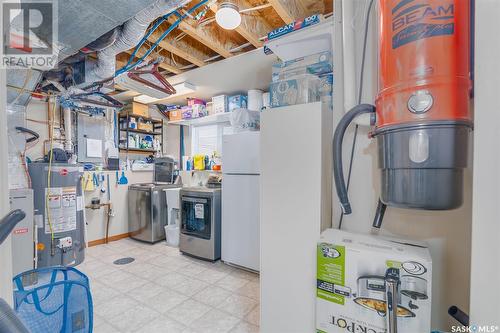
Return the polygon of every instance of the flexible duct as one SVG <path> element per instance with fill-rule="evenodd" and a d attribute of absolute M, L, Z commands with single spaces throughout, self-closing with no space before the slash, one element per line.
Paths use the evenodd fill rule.
<path fill-rule="evenodd" d="M 115 42 L 113 44 L 97 53 L 98 59 L 94 66 L 86 73 L 86 82 L 94 82 L 103 80 L 111 77 L 115 74 L 116 59 L 116 55 L 122 52 L 130 49 L 136 46 L 140 41 L 150 23 L 159 17 L 167 14 L 173 11 L 188 2 L 187 0 L 157 0 L 157 1 L 137 14 L 129 20 L 124 23 L 119 29 Z"/>

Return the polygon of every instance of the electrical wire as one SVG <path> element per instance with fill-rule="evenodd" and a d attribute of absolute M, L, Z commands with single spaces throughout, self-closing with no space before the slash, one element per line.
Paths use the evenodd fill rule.
<path fill-rule="evenodd" d="M 19 91 L 20 91 L 20 94 L 26 93 L 30 93 L 31 95 L 45 97 L 50 97 L 55 95 L 57 94 L 49 93 L 45 93 L 33 92 L 25 88 L 23 88 L 7 84 L 6 87 L 12 89 Z"/>
<path fill-rule="evenodd" d="M 374 0 L 370 0 L 367 11 L 365 21 L 365 25 L 363 41 L 362 59 L 361 64 L 360 76 L 358 94 L 357 103 L 361 104 L 363 89 L 364 71 L 365 67 L 366 53 L 368 34 L 370 15 Z M 359 127 L 358 123 L 355 126 L 350 156 L 346 189 L 349 190 L 351 178 L 356 145 Z M 341 230 L 344 216 L 344 214 L 342 211 L 339 220 L 339 228 Z"/>
<path fill-rule="evenodd" d="M 52 110 L 51 124 L 50 137 L 49 161 L 48 169 L 47 184 L 47 190 L 45 204 L 45 208 L 49 227 L 51 236 L 51 252 L 53 255 L 54 247 L 54 234 L 49 204 L 49 200 L 51 185 L 51 171 L 53 156 L 53 150 L 54 132 L 53 134 L 54 127 L 54 123 L 56 103 L 56 99 L 54 98 Z M 49 103 L 50 106 L 50 100 Z"/>

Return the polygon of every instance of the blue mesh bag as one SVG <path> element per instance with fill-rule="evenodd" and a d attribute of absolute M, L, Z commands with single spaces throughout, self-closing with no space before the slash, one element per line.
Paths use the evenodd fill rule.
<path fill-rule="evenodd" d="M 14 307 L 18 316 L 32 333 L 81 333 L 92 332 L 93 322 L 93 308 L 88 277 L 75 268 L 67 267 L 50 267 L 25 272 L 14 277 Z"/>

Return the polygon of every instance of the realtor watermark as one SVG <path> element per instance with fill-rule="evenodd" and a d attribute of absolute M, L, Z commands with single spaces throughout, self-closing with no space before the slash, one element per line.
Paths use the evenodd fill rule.
<path fill-rule="evenodd" d="M 57 63 L 57 43 L 58 39 L 57 8 L 57 0 L 16 0 L 3 0 L 1 4 L 2 27 L 1 56 L 0 68 L 34 68 L 45 70 L 53 68 Z"/>
<path fill-rule="evenodd" d="M 489 333 L 500 332 L 500 327 L 495 325 L 472 325 L 470 326 L 452 326 L 451 328 L 451 332 L 454 333 Z"/>

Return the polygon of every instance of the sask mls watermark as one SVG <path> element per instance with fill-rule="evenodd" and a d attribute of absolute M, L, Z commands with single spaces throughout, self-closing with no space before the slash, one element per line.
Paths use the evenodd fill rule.
<path fill-rule="evenodd" d="M 1 59 L 0 68 L 34 68 L 45 70 L 53 68 L 57 62 L 57 38 L 58 34 L 57 15 L 57 0 L 24 0 L 20 1 L 10 0 L 2 0 L 1 8 L 2 24 L 2 30 Z"/>
<path fill-rule="evenodd" d="M 472 325 L 468 326 L 452 326 L 452 328 L 451 332 L 454 333 L 490 333 L 499 332 L 500 330 L 499 326 L 493 325 Z"/>

